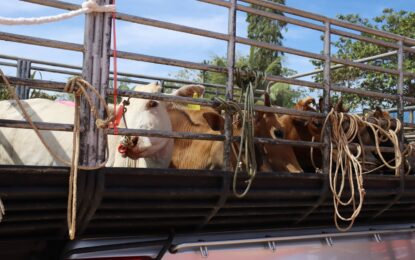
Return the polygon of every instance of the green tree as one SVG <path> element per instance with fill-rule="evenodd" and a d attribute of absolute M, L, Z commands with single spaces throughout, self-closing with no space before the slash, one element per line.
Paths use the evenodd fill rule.
<path fill-rule="evenodd" d="M 269 92 L 271 100 L 271 104 L 274 105 L 285 107 L 289 107 L 290 108 L 294 106 L 302 96 L 302 92 L 298 91 L 294 91 L 290 85 L 285 83 L 274 83 L 270 88 Z"/>
<path fill-rule="evenodd" d="M 248 24 L 248 38 L 254 40 L 278 45 L 282 45 L 283 36 L 282 31 L 286 24 L 285 22 L 273 20 L 269 18 L 248 13 L 246 20 Z M 279 52 L 271 50 L 252 46 L 250 49 L 249 64 L 252 69 L 265 72 L 268 67 L 269 73 L 276 75 L 280 75 L 281 73 L 282 66 Z M 251 4 L 251 7 L 260 10 L 280 15 L 284 15 L 279 11 Z M 281 4 L 285 4 L 285 0 L 272 0 L 269 2 L 273 2 Z M 270 64 L 273 64 L 270 68 Z"/>
<path fill-rule="evenodd" d="M 397 84 L 397 76 L 374 72 L 366 71 L 351 67 L 344 67 L 340 69 L 332 70 L 332 84 L 353 88 L 363 88 L 367 90 L 387 93 L 396 94 Z M 357 14 L 339 15 L 338 18 L 342 20 L 380 30 L 415 38 L 415 13 L 406 11 L 395 11 L 392 9 L 384 9 L 382 15 L 370 19 L 364 18 Z M 337 49 L 336 57 L 351 60 L 368 57 L 387 52 L 391 50 L 378 45 L 371 44 L 366 42 L 353 40 L 349 38 L 341 37 L 336 41 L 332 41 L 332 45 Z M 373 107 L 379 104 L 386 106 L 394 106 L 394 103 L 386 100 L 380 101 L 367 97 L 360 97 L 356 95 L 343 93 L 342 96 L 346 103 L 353 108 L 360 106 L 364 107 L 368 106 Z M 385 68 L 397 69 L 397 54 L 386 58 L 381 58 L 367 63 Z M 415 72 L 415 54 L 406 54 L 404 65 L 406 71 Z M 415 82 L 407 77 L 404 82 L 404 91 L 405 95 L 415 95 Z M 361 33 L 363 36 L 387 41 L 391 40 L 365 33 Z M 322 74 L 315 76 L 317 82 L 322 82 Z M 323 64 L 322 62 L 313 62 L 316 67 L 321 68 Z"/>
<path fill-rule="evenodd" d="M 6 87 L 4 84 L 0 84 L 0 100 L 6 100 L 10 99 L 10 96 Z"/>
<path fill-rule="evenodd" d="M 119 81 L 118 88 L 116 89 L 121 90 L 131 90 L 131 88 L 127 82 L 121 80 L 128 80 L 128 78 L 120 78 Z M 114 96 L 112 95 L 108 95 L 107 98 L 107 103 L 114 103 Z M 113 88 L 113 80 L 110 80 L 109 83 L 109 88 Z M 117 96 L 117 103 L 120 103 L 122 99 L 122 97 L 121 96 Z"/>

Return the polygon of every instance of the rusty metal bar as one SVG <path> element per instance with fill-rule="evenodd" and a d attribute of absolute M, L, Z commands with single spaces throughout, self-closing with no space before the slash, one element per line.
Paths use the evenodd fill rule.
<path fill-rule="evenodd" d="M 135 16 L 122 13 L 117 13 L 117 19 L 134 23 L 150 26 L 156 27 L 169 30 L 173 30 L 179 32 L 187 33 L 200 36 L 212 38 L 214 39 L 227 41 L 229 37 L 227 34 L 224 34 L 210 31 L 182 25 L 166 22 L 156 20 L 152 19 Z"/>
<path fill-rule="evenodd" d="M 399 41 L 400 48 L 398 51 L 398 68 L 399 72 L 398 85 L 397 89 L 399 97 L 397 104 L 397 118 L 402 122 L 404 122 L 404 114 L 403 110 L 404 104 L 403 94 L 404 80 L 403 70 L 404 66 L 403 61 L 404 57 L 403 46 L 403 42 Z M 404 164 L 399 168 L 400 180 L 399 191 L 389 203 L 382 209 L 375 214 L 371 216 L 370 220 L 376 219 L 398 202 L 401 198 L 405 192 L 405 173 Z M 400 151 L 402 152 L 404 148 L 404 134 L 403 129 L 398 133 Z"/>
<path fill-rule="evenodd" d="M 16 76 L 20 78 L 30 78 L 31 70 L 31 62 L 23 59 L 19 59 L 18 61 L 17 59 L 17 71 Z M 16 86 L 16 93 L 20 99 L 27 99 L 29 98 L 30 86 L 21 85 L 20 86 Z"/>
<path fill-rule="evenodd" d="M 8 41 L 27 44 L 36 45 L 44 47 L 48 47 L 61 49 L 65 50 L 82 52 L 84 50 L 83 45 L 79 44 L 71 43 L 60 41 L 47 39 L 36 37 L 27 36 L 15 34 L 3 32 L 0 32 L 0 40 Z"/>
<path fill-rule="evenodd" d="M 354 62 L 350 60 L 342 59 L 334 57 L 331 57 L 331 59 L 333 63 L 337 63 L 345 65 L 359 68 L 365 70 L 373 71 L 390 74 L 395 75 L 399 75 L 399 71 L 398 70 L 383 68 L 382 67 L 365 64 L 359 63 Z"/>
<path fill-rule="evenodd" d="M 0 62 L 0 66 L 15 67 L 17 67 L 17 64 L 16 63 L 4 62 Z"/>
<path fill-rule="evenodd" d="M 331 72 L 330 68 L 331 64 L 331 25 L 329 21 L 325 21 L 324 44 L 324 51 L 323 51 L 325 58 L 323 83 L 324 87 L 323 96 L 324 112 L 325 114 L 329 113 L 330 108 L 331 78 Z M 323 130 L 324 134 L 323 137 L 324 148 L 323 149 L 323 170 L 322 168 L 324 174 L 328 175 L 330 170 L 330 158 L 329 153 L 330 155 L 331 133 L 331 125 L 329 120 L 326 126 Z"/>
<path fill-rule="evenodd" d="M 239 43 L 258 47 L 276 51 L 292 54 L 313 59 L 324 60 L 324 56 L 322 55 L 309 52 L 291 48 L 283 47 L 279 45 L 262 42 L 253 40 L 246 38 L 240 37 L 236 37 L 236 41 Z"/>
<path fill-rule="evenodd" d="M 40 60 L 23 57 L 14 56 L 8 55 L 0 54 L 0 58 L 3 59 L 13 60 L 24 59 L 32 62 L 32 64 L 39 64 L 57 67 L 64 68 L 74 69 L 78 70 L 82 70 L 82 67 L 80 66 L 71 65 L 60 63 L 44 61 L 45 60 Z"/>
<path fill-rule="evenodd" d="M 398 102 L 397 105 L 397 118 L 402 122 L 404 122 L 404 101 L 403 97 L 404 81 L 404 58 L 403 41 L 399 41 L 398 43 L 400 47 L 398 51 L 398 72 L 399 70 L 398 87 L 397 92 L 399 96 Z M 403 153 L 405 140 L 404 139 L 404 132 L 403 127 L 402 129 L 398 134 L 399 142 L 399 146 L 401 151 Z M 405 177 L 405 172 L 403 164 L 400 168 L 400 177 L 404 179 Z"/>
<path fill-rule="evenodd" d="M 151 99 L 184 103 L 190 103 L 208 106 L 215 106 L 220 105 L 215 102 L 201 99 L 197 99 L 173 96 L 169 95 L 123 90 L 119 90 L 119 96 L 129 96 L 138 98 Z M 9 81 L 14 85 L 29 85 L 33 88 L 62 92 L 63 88 L 65 87 L 65 83 L 52 81 L 29 79 L 24 79 L 13 77 L 8 77 Z M 331 90 L 335 91 L 351 93 L 380 99 L 385 98 L 393 100 L 398 100 L 400 96 L 370 91 L 341 87 L 332 86 Z M 283 114 L 311 116 L 324 117 L 322 114 L 313 112 L 299 111 L 291 109 L 272 107 L 272 108 L 261 106 L 256 106 L 255 111 L 271 112 Z M 301 85 L 321 89 L 323 84 L 305 81 L 274 76 L 268 76 L 267 79 L 277 82 L 284 82 L 296 85 Z M 403 97 L 404 101 L 415 103 L 415 97 Z M 113 94 L 113 90 L 108 88 L 107 94 Z"/>
<path fill-rule="evenodd" d="M 228 35 L 229 37 L 227 49 L 227 83 L 225 97 L 226 101 L 233 101 L 234 72 L 235 68 L 235 59 L 236 37 L 236 23 L 237 9 L 236 11 L 237 0 L 230 0 L 230 4 L 228 16 Z M 225 171 L 231 170 L 231 164 L 230 160 L 233 131 L 232 126 L 233 118 L 229 111 L 225 111 L 225 130 L 224 157 L 224 167 L 223 167 Z"/>
<path fill-rule="evenodd" d="M 358 63 L 372 61 L 381 58 L 383 58 L 395 55 L 397 54 L 397 51 L 389 51 L 391 52 L 383 53 L 381 54 L 368 57 L 354 60 L 352 61 Z M 309 72 L 301 73 L 290 76 L 288 77 L 291 78 L 299 78 L 316 74 L 323 72 L 323 69 L 317 69 Z M 344 67 L 346 65 L 340 64 L 336 64 L 338 65 L 331 66 L 331 69 L 336 69 Z M 413 51 L 415 51 L 415 48 L 407 48 Z"/>
<path fill-rule="evenodd" d="M 128 135 L 146 136 L 179 139 L 195 139 L 199 140 L 222 141 L 226 140 L 224 135 L 203 134 L 188 132 L 178 132 L 154 130 L 138 129 L 129 129 L 119 128 L 119 134 Z M 279 145 L 302 146 L 318 148 L 324 147 L 324 144 L 320 142 L 300 141 L 296 141 L 283 139 L 273 139 L 256 137 L 254 142 L 259 143 L 274 144 Z M 40 130 L 61 131 L 73 131 L 73 125 L 69 124 L 46 123 L 42 122 L 34 122 Z M 26 121 L 16 120 L 10 120 L 0 119 L 0 127 L 31 129 L 30 125 Z M 386 152 L 393 153 L 394 149 L 391 147 L 380 147 L 381 152 Z M 365 146 L 364 149 L 368 151 L 376 151 L 376 146 Z M 111 128 L 105 131 L 110 135 L 115 134 Z M 356 148 L 356 144 L 350 144 L 350 148 L 354 151 Z M 240 137 L 232 137 L 232 141 L 239 141 Z"/>

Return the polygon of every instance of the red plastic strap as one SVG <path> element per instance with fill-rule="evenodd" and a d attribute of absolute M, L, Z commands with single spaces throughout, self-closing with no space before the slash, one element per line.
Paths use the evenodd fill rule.
<path fill-rule="evenodd" d="M 117 51 L 116 38 L 117 40 L 116 33 L 116 12 L 113 12 L 112 14 L 113 44 L 113 76 L 114 74 L 113 81 L 114 90 L 113 97 L 114 107 L 114 111 L 116 111 L 117 97 Z M 118 131 L 117 127 L 121 118 L 121 116 L 118 121 L 118 117 L 119 111 L 117 111 L 117 115 L 115 119 L 113 124 L 114 130 L 114 134 L 117 135 Z M 113 4 L 115 5 L 116 0 L 113 0 Z"/>
<path fill-rule="evenodd" d="M 114 130 L 114 134 L 117 128 L 120 123 L 123 116 L 124 110 L 124 105 L 120 105 L 117 111 L 116 110 L 116 115 L 113 122 L 110 123 L 109 128 L 113 128 Z"/>

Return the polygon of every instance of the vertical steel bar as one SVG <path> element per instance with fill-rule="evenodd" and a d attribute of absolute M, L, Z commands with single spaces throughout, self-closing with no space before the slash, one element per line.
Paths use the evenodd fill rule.
<path fill-rule="evenodd" d="M 18 59 L 17 61 L 17 65 L 16 76 L 20 78 L 26 79 L 30 78 L 31 68 L 31 61 L 22 59 Z M 28 99 L 29 97 L 29 93 L 30 89 L 29 86 L 17 86 L 16 89 L 16 93 L 19 97 L 21 99 Z"/>
<path fill-rule="evenodd" d="M 228 80 L 226 88 L 225 96 L 226 100 L 233 100 L 233 83 L 234 79 L 235 57 L 236 19 L 236 10 L 237 0 L 230 0 L 231 4 L 229 9 L 228 26 L 228 32 L 229 38 L 227 52 L 227 60 Z M 226 136 L 224 147 L 224 170 L 231 170 L 230 160 L 232 139 L 232 116 L 226 110 L 225 117 L 225 138 Z"/>
<path fill-rule="evenodd" d="M 404 120 L 404 103 L 403 98 L 404 76 L 404 66 L 403 61 L 404 59 L 403 42 L 401 39 L 400 41 L 398 41 L 399 48 L 398 53 L 398 66 L 399 76 L 398 81 L 397 92 L 399 96 L 399 98 L 397 106 L 397 117 L 403 124 Z M 402 130 L 399 133 L 399 144 L 401 152 L 403 151 L 404 145 L 404 131 L 402 126 Z M 400 173 L 401 177 L 404 176 L 404 166 L 400 167 Z"/>
<path fill-rule="evenodd" d="M 330 47 L 331 39 L 331 35 L 330 28 L 331 26 L 329 20 L 325 20 L 324 44 L 324 56 L 325 58 L 323 80 L 324 91 L 323 92 L 324 112 L 326 115 L 329 111 L 330 107 L 330 103 L 331 79 L 330 80 L 331 74 L 331 45 Z M 329 121 L 327 127 L 323 129 L 324 133 L 324 139 L 322 140 L 325 145 L 323 149 L 323 165 L 322 169 L 324 174 L 328 174 L 331 169 L 329 168 L 330 160 L 329 149 L 331 141 L 331 126 Z"/>

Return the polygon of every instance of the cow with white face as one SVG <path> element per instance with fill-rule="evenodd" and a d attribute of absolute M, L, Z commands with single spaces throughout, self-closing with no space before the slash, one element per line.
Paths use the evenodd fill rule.
<path fill-rule="evenodd" d="M 107 166 L 125 167 L 129 166 L 144 167 L 167 167 L 170 163 L 173 147 L 173 140 L 167 138 L 145 137 L 133 137 L 134 146 L 127 150 L 124 156 L 117 152 L 117 148 L 122 140 L 122 136 L 109 136 L 109 153 Z M 32 129 L 0 128 L 0 164 L 23 165 L 62 166 L 62 164 L 54 160 Z M 128 128 L 171 131 L 171 123 L 164 102 L 154 100 L 131 98 L 126 115 L 126 120 Z M 74 107 L 67 104 L 44 99 L 30 99 L 21 101 L 35 122 L 45 122 L 67 124 L 72 124 L 74 119 Z M 72 154 L 72 133 L 68 132 L 48 131 L 41 131 L 43 137 L 57 155 L 69 162 Z M 7 100 L 8 101 L 0 101 L 0 119 L 24 120 L 16 102 Z M 152 93 L 158 93 L 161 88 L 157 84 L 153 83 L 145 86 L 137 86 L 134 90 Z M 189 88 L 204 88 L 200 86 L 184 86 L 173 94 L 179 95 Z"/>

